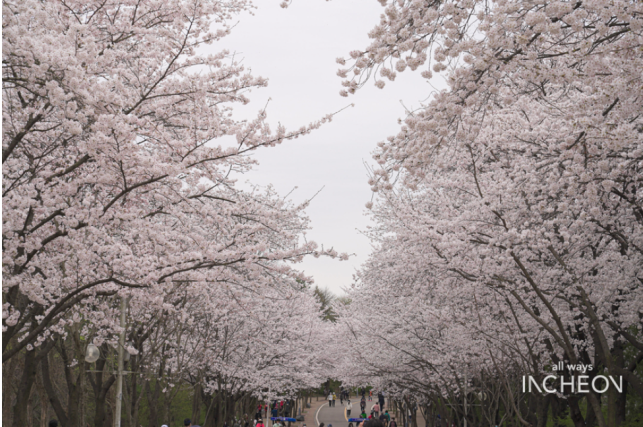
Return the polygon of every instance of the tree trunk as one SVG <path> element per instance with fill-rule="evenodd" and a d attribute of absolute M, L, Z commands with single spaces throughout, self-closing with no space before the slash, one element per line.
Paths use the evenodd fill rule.
<path fill-rule="evenodd" d="M 202 387 L 200 383 L 201 382 L 197 382 L 194 387 L 193 391 L 192 408 L 192 418 L 193 424 L 199 423 L 201 412 L 201 401 L 202 403 L 201 395 L 201 391 Z"/>
<path fill-rule="evenodd" d="M 575 427 L 586 427 L 586 424 L 579 407 L 579 399 L 576 397 L 569 396 L 567 400 L 569 404 L 571 418 L 574 423 Z"/>
<path fill-rule="evenodd" d="M 158 384 L 152 392 L 150 381 L 146 381 L 145 385 L 145 389 L 148 403 L 149 413 L 149 422 L 151 426 L 157 427 L 160 425 L 158 421 L 158 415 L 157 404 L 159 396 L 159 389 Z"/>
<path fill-rule="evenodd" d="M 135 373 L 129 376 L 130 392 L 130 402 L 129 406 L 130 410 L 130 427 L 137 427 L 138 423 L 140 404 L 142 398 L 144 394 L 143 389 L 139 394 L 138 389 L 138 375 Z M 139 365 L 136 362 L 138 356 L 132 356 L 131 365 L 131 370 L 135 372 L 139 369 Z"/>
<path fill-rule="evenodd" d="M 546 427 L 547 423 L 549 405 L 550 401 L 549 395 L 543 398 L 539 398 L 538 406 L 537 419 L 537 427 Z"/>
<path fill-rule="evenodd" d="M 67 414 L 51 381 L 50 371 L 49 356 L 47 355 L 41 360 L 41 368 L 43 384 L 48 396 L 51 405 L 56 415 L 58 420 L 62 426 L 70 426 L 69 420 Z"/>
<path fill-rule="evenodd" d="M 49 405 L 46 392 L 42 383 L 42 376 L 38 375 L 36 379 L 36 385 L 38 393 L 40 400 L 40 413 L 41 411 L 39 427 L 47 427 L 48 423 Z"/>
<path fill-rule="evenodd" d="M 593 427 L 595 426 L 597 421 L 595 412 L 593 408 L 588 401 L 587 404 L 587 415 L 585 421 L 587 427 Z M 595 393 L 594 393 L 600 405 L 601 399 L 601 394 Z M 593 390 L 589 392 L 593 393 Z"/>
<path fill-rule="evenodd" d="M 24 363 L 21 379 L 17 389 L 16 402 L 13 409 L 13 425 L 16 427 L 23 427 L 27 426 L 27 417 L 29 400 L 33 384 L 36 375 L 35 350 L 25 352 Z"/>
<path fill-rule="evenodd" d="M 26 425 L 28 427 L 33 427 L 33 392 L 29 396 L 27 404 Z M 33 390 L 33 386 L 32 389 Z"/>
<path fill-rule="evenodd" d="M 627 388 L 628 382 L 623 378 L 623 388 L 622 392 L 618 392 L 615 387 L 610 387 L 609 391 L 612 398 L 612 403 L 613 407 L 611 411 L 608 404 L 608 427 L 617 427 L 625 422 Z M 624 344 L 621 340 L 615 340 L 612 352 L 612 363 L 615 368 L 624 369 L 625 367 Z"/>

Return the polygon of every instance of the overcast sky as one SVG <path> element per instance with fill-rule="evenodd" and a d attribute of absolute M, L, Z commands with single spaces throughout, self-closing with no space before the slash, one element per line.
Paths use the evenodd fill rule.
<path fill-rule="evenodd" d="M 378 21 L 383 7 L 375 0 L 295 0 L 287 10 L 279 7 L 280 0 L 260 0 L 253 16 L 244 14 L 230 36 L 217 45 L 237 53 L 252 73 L 269 79 L 269 87 L 252 92 L 250 108 L 254 112 L 262 108 L 270 97 L 267 120 L 275 125 L 280 122 L 290 129 L 298 128 L 353 103 L 354 107 L 344 110 L 329 124 L 307 136 L 256 153 L 255 157 L 260 163 L 252 172 L 241 178 L 261 185 L 272 184 L 283 196 L 297 186 L 291 197 L 296 203 L 309 198 L 323 188 L 307 210 L 313 226 L 308 239 L 343 252 L 354 254 L 349 261 L 310 258 L 298 267 L 313 276 L 317 284 L 339 294 L 352 283 L 354 273 L 367 258 L 371 248 L 369 241 L 359 233 L 368 226 L 365 205 L 372 197 L 364 163 L 373 164 L 371 155 L 376 143 L 399 131 L 398 119 L 405 116 L 403 104 L 408 108 L 416 108 L 429 95 L 431 88 L 417 73 L 404 72 L 382 90 L 375 88 L 371 81 L 355 95 L 348 98 L 339 97 L 341 79 L 335 75 L 338 68 L 334 58 L 348 56 L 348 51 L 366 48 L 369 42 L 367 33 Z"/>

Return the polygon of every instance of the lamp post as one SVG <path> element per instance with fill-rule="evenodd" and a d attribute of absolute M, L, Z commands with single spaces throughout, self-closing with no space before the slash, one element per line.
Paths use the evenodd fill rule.
<path fill-rule="evenodd" d="M 128 297 L 121 297 L 120 316 L 120 322 L 121 332 L 119 336 L 118 355 L 118 366 L 116 390 L 117 397 L 116 400 L 114 420 L 114 427 L 121 427 L 122 397 L 124 361 L 124 351 L 126 327 L 126 313 L 128 301 Z"/>
<path fill-rule="evenodd" d="M 121 427 L 122 398 L 123 380 L 123 375 L 132 371 L 124 371 L 124 362 L 130 360 L 130 353 L 125 351 L 126 317 L 127 308 L 129 297 L 122 297 L 120 307 L 120 323 L 121 331 L 119 335 L 119 340 L 117 358 L 118 369 L 116 373 L 117 377 L 116 390 L 117 397 L 116 401 L 114 419 L 114 427 Z M 86 347 L 85 361 L 88 363 L 94 363 L 100 358 L 100 350 L 95 344 L 91 343 Z M 87 372 L 103 372 L 91 370 Z"/>

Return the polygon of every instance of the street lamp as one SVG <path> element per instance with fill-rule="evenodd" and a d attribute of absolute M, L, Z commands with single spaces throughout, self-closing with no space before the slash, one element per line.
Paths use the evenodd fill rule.
<path fill-rule="evenodd" d="M 100 351 L 98 347 L 92 343 L 89 343 L 86 349 L 85 360 L 88 363 L 93 363 L 95 362 L 99 359 L 100 355 Z"/>
<path fill-rule="evenodd" d="M 124 370 L 124 362 L 129 361 L 131 354 L 125 349 L 126 315 L 127 308 L 129 297 L 121 297 L 120 312 L 120 323 L 121 331 L 119 335 L 119 340 L 117 348 L 117 352 L 116 393 L 117 396 L 115 404 L 114 427 L 121 427 L 122 390 L 123 388 L 123 376 L 126 372 Z M 100 358 L 100 351 L 98 347 L 91 342 L 86 348 L 85 361 L 89 363 L 94 363 Z M 129 342 L 128 347 L 133 346 Z M 101 372 L 99 371 L 90 371 L 93 372 Z"/>

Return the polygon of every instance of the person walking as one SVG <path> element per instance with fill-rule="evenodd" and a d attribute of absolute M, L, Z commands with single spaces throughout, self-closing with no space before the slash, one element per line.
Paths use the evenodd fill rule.
<path fill-rule="evenodd" d="M 382 410 L 384 409 L 384 406 L 385 400 L 383 392 L 379 392 L 381 393 L 378 393 L 378 397 L 379 405 Z"/>
<path fill-rule="evenodd" d="M 371 408 L 375 415 L 375 418 L 378 418 L 379 416 L 379 414 L 380 408 L 378 403 L 375 403 Z"/>
<path fill-rule="evenodd" d="M 396 421 L 395 422 L 395 417 L 391 417 L 391 422 L 390 420 L 389 425 L 388 427 L 398 427 Z"/>
<path fill-rule="evenodd" d="M 333 394 L 331 391 L 328 396 L 329 406 L 330 407 L 334 406 L 332 405 L 333 401 Z"/>
<path fill-rule="evenodd" d="M 362 396 L 360 403 L 361 412 L 365 413 L 366 402 L 364 396 Z"/>
<path fill-rule="evenodd" d="M 332 401 L 333 405 L 331 406 L 335 407 L 336 406 L 335 402 L 336 404 L 336 395 L 333 391 L 332 396 Z"/>
<path fill-rule="evenodd" d="M 384 412 L 382 412 L 379 417 L 379 419 L 385 427 L 387 426 L 388 422 L 388 420 Z"/>
<path fill-rule="evenodd" d="M 256 427 L 265 427 L 265 426 L 262 419 L 258 419 L 257 422 Z"/>
<path fill-rule="evenodd" d="M 373 394 L 372 390 L 369 390 L 369 401 L 372 401 Z"/>
<path fill-rule="evenodd" d="M 347 399 L 346 404 L 346 413 L 348 418 L 350 418 L 352 407 L 352 405 L 349 399 L 348 401 Z"/>

